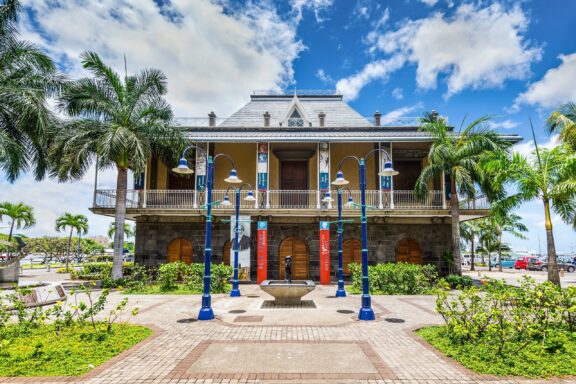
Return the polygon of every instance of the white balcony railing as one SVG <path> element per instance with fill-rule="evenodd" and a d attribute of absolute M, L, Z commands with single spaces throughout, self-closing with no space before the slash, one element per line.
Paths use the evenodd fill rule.
<path fill-rule="evenodd" d="M 337 192 L 332 190 L 332 195 L 335 201 L 330 205 L 321 201 L 325 194 L 314 190 L 289 191 L 277 190 L 270 190 L 267 195 L 265 192 L 257 193 L 257 202 L 244 201 L 247 191 L 241 191 L 241 209 L 336 209 Z M 127 190 L 127 208 L 183 209 L 201 209 L 205 204 L 205 191 L 183 190 L 151 190 L 145 191 Z M 403 210 L 410 209 L 426 210 L 443 208 L 442 191 L 431 191 L 423 198 L 417 198 L 413 192 L 408 190 L 398 190 L 391 192 L 368 190 L 366 194 L 366 204 L 369 209 Z M 114 208 L 116 200 L 116 190 L 105 189 L 107 190 L 97 190 L 94 204 L 94 208 Z M 488 203 L 485 198 L 478 198 L 473 201 L 461 201 L 461 209 L 485 209 L 489 207 Z M 216 204 L 212 207 L 217 210 L 233 209 L 235 202 L 235 194 L 232 190 L 228 195 L 232 205 L 228 207 Z M 213 190 L 213 202 L 223 201 L 226 194 L 226 190 Z M 354 203 L 360 204 L 360 190 L 350 190 Z M 348 202 L 348 192 L 346 189 L 343 193 L 343 203 Z M 344 210 L 355 209 L 346 206 Z"/>

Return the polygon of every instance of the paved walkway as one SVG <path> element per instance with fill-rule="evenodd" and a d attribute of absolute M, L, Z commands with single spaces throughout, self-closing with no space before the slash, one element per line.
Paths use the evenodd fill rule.
<path fill-rule="evenodd" d="M 441 318 L 434 311 L 434 296 L 375 296 L 372 301 L 378 320 L 371 322 L 360 322 L 356 320 L 361 297 L 354 295 L 339 299 L 333 298 L 335 287 L 320 286 L 305 298 L 313 301 L 314 305 L 296 309 L 262 309 L 263 302 L 272 299 L 255 285 L 241 286 L 242 298 L 230 298 L 225 295 L 213 295 L 213 307 L 218 319 L 202 323 L 195 320 L 200 306 L 200 296 L 130 296 L 129 307 L 140 306 L 140 314 L 131 321 L 152 326 L 156 331 L 155 335 L 137 346 L 84 376 L 76 378 L 31 379 L 35 383 L 73 382 L 88 383 L 164 383 L 361 383 L 490 383 L 551 382 L 525 380 L 512 378 L 506 379 L 476 375 L 454 362 L 442 356 L 413 334 L 412 330 L 426 324 L 441 323 Z M 110 307 L 125 297 L 118 292 L 110 295 Z M 23 379 L 0 379 L 1 383 L 23 382 Z M 573 382 L 568 379 L 557 382 Z"/>

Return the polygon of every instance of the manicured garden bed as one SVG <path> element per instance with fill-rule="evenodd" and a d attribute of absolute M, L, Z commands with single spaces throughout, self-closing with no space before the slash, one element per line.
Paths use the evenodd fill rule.
<path fill-rule="evenodd" d="M 179 295 L 196 294 L 202 294 L 202 287 L 192 286 L 184 284 L 176 283 L 174 287 L 168 290 L 164 289 L 160 284 L 156 284 L 143 286 L 131 287 L 124 288 L 122 292 L 129 295 Z M 211 291 L 211 293 L 228 293 L 231 289 L 231 285 L 227 284 L 221 292 L 217 292 Z"/>
<path fill-rule="evenodd" d="M 21 335 L 12 327 L 6 330 L 5 334 L 10 335 L 2 338 L 0 352 L 0 376 L 67 376 L 80 375 L 87 372 L 145 339 L 152 334 L 151 330 L 143 326 L 128 324 L 113 324 L 110 331 L 95 332 L 91 324 L 85 324 L 62 328 L 56 333 L 54 325 L 48 324 L 33 328 Z"/>

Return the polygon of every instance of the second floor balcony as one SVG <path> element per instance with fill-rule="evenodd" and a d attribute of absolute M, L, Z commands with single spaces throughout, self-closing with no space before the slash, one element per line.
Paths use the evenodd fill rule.
<path fill-rule="evenodd" d="M 256 201 L 247 201 L 243 199 L 247 191 L 242 191 L 240 206 L 244 213 L 268 211 L 282 214 L 297 215 L 306 211 L 328 210 L 334 213 L 337 209 L 337 190 L 330 191 L 335 202 L 329 203 L 323 202 L 324 193 L 314 190 L 269 190 L 268 192 L 256 193 Z M 206 191 L 182 190 L 127 190 L 127 208 L 142 210 L 167 210 L 171 211 L 194 210 L 201 210 L 205 209 Z M 366 190 L 366 204 L 368 209 L 373 212 L 384 211 L 421 211 L 444 210 L 449 209 L 449 200 L 443 199 L 441 190 L 430 190 L 424 198 L 419 198 L 410 190 L 400 190 L 388 191 Z M 115 207 L 116 199 L 116 190 L 110 189 L 100 189 L 95 192 L 94 209 L 109 209 Z M 359 190 L 344 190 L 342 197 L 344 211 L 357 210 L 361 200 L 361 194 Z M 236 196 L 234 192 L 227 192 L 232 205 L 226 206 L 217 203 L 223 201 L 226 194 L 226 190 L 213 190 L 214 211 L 229 211 L 234 209 Z M 489 205 L 487 199 L 481 196 L 471 200 L 461 199 L 460 205 L 461 209 L 478 210 L 488 209 Z M 354 204 L 347 204 L 350 195 Z"/>

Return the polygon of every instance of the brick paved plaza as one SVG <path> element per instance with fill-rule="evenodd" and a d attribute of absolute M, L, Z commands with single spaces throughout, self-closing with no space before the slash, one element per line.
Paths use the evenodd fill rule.
<path fill-rule="evenodd" d="M 272 299 L 255 285 L 241 286 L 243 297 L 231 299 L 225 295 L 213 295 L 213 305 L 217 320 L 205 322 L 194 321 L 200 307 L 200 296 L 130 296 L 130 306 L 141 307 L 140 314 L 131 321 L 151 326 L 156 332 L 152 337 L 84 376 L 67 378 L 36 378 L 0 379 L 1 383 L 57 383 L 62 382 L 103 383 L 277 383 L 281 382 L 302 383 L 454 383 L 486 383 L 550 382 L 550 380 L 535 381 L 512 378 L 499 378 L 477 375 L 438 354 L 412 333 L 413 329 L 426 324 L 441 323 L 442 319 L 434 311 L 434 296 L 373 296 L 373 304 L 378 320 L 371 322 L 360 322 L 355 320 L 360 298 L 354 294 L 342 299 L 333 298 L 335 287 L 320 286 L 305 299 L 313 300 L 317 308 L 277 309 L 261 309 L 263 301 Z M 124 295 L 112 293 L 109 305 L 119 302 Z M 574 380 L 557 380 L 557 382 L 574 382 Z"/>

